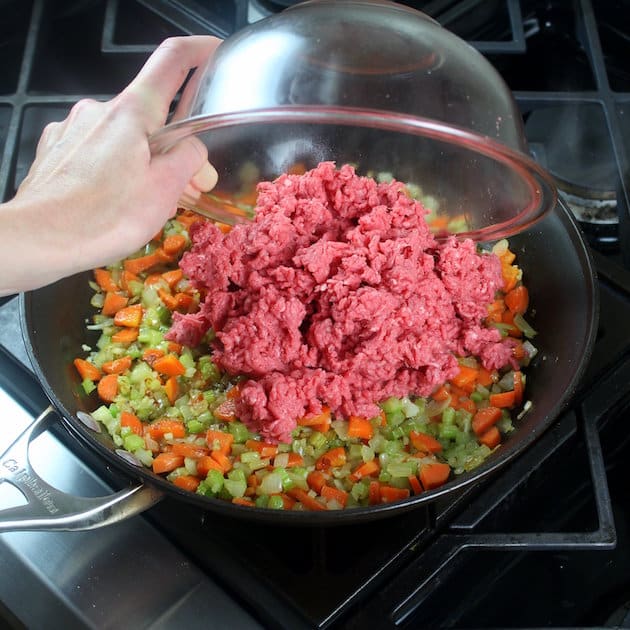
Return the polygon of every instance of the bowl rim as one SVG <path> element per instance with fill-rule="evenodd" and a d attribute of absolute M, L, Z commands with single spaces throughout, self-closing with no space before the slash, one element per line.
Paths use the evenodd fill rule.
<path fill-rule="evenodd" d="M 302 105 L 298 106 L 287 105 L 211 114 L 202 114 L 170 122 L 149 136 L 149 143 L 152 154 L 165 153 L 177 143 L 185 138 L 209 131 L 244 125 L 255 125 L 279 123 L 309 123 L 347 126 L 378 127 L 385 130 L 422 136 L 461 147 L 489 158 L 509 168 L 524 184 L 529 193 L 529 203 L 513 217 L 505 221 L 474 230 L 457 233 L 458 238 L 470 238 L 477 241 L 491 241 L 507 237 L 527 229 L 537 222 L 556 206 L 559 194 L 552 176 L 530 156 L 488 136 L 479 134 L 463 127 L 432 119 L 408 114 L 375 109 L 341 106 Z"/>

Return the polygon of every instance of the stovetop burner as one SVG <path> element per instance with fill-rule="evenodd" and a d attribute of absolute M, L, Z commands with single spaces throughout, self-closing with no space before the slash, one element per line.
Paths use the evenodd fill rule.
<path fill-rule="evenodd" d="M 552 172 L 567 194 L 615 204 L 613 213 L 594 221 L 582 216 L 582 223 L 614 223 L 614 243 L 590 234 L 601 290 L 601 325 L 592 360 L 577 395 L 552 428 L 512 465 L 491 479 L 455 497 L 386 521 L 320 530 L 243 525 L 166 501 L 128 523 L 91 534 L 51 534 L 21 533 L 0 535 L 0 559 L 6 572 L 23 578 L 0 581 L 0 612 L 31 627 L 45 627 L 53 616 L 60 626 L 113 627 L 120 609 L 129 625 L 168 628 L 213 624 L 239 628 L 386 627 L 605 627 L 625 623 L 629 593 L 630 519 L 627 416 L 630 411 L 630 331 L 618 323 L 630 320 L 630 254 L 628 220 L 630 125 L 627 110 L 630 97 L 627 33 L 628 1 L 606 3 L 523 0 L 436 0 L 405 3 L 425 10 L 487 55 L 516 94 L 534 156 Z M 80 97 L 108 98 L 123 87 L 153 48 L 166 36 L 202 32 L 224 36 L 288 3 L 277 0 L 235 0 L 214 3 L 201 0 L 32 0 L 7 0 L 0 33 L 0 197 L 10 197 L 29 168 L 40 132 L 49 121 L 61 119 Z M 31 375 L 20 335 L 16 299 L 0 301 L 0 407 L 6 422 L 25 423 L 48 403 Z M 40 438 L 53 480 L 99 493 L 124 482 L 84 452 L 73 458 L 76 445 L 57 427 Z M 519 599 L 528 602 L 514 613 Z"/>

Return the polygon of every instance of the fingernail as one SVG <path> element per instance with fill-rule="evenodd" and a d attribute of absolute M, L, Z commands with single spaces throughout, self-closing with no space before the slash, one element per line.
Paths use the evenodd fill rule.
<path fill-rule="evenodd" d="M 218 180 L 218 175 L 216 170 L 207 160 L 204 165 L 198 170 L 192 178 L 191 183 L 197 190 L 206 192 L 214 188 Z"/>

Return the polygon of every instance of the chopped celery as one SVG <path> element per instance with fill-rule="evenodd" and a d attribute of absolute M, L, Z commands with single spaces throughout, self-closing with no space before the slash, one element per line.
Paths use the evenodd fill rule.
<path fill-rule="evenodd" d="M 131 452 L 134 452 L 141 448 L 145 448 L 145 442 L 143 437 L 138 435 L 134 433 L 130 433 L 123 437 L 123 445 L 125 449 Z"/>
<path fill-rule="evenodd" d="M 269 497 L 267 507 L 271 509 L 284 509 L 284 503 L 282 497 L 278 495 L 274 495 Z"/>

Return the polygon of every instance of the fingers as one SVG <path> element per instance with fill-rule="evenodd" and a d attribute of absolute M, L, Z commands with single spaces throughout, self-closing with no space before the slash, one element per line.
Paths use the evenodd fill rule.
<path fill-rule="evenodd" d="M 218 47 L 222 40 L 211 36 L 187 36 L 166 39 L 153 53 L 135 78 L 121 94 L 123 100 L 128 95 L 137 95 L 140 99 L 140 105 L 145 117 L 148 133 L 154 131 L 165 122 L 170 105 L 191 69 L 204 65 Z"/>

